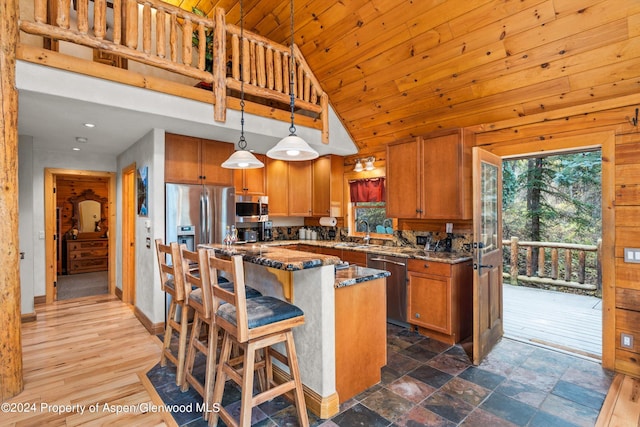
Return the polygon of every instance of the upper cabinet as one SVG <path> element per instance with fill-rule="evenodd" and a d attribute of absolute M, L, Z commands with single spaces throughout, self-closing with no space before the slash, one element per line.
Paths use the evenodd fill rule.
<path fill-rule="evenodd" d="M 456 129 L 431 134 L 426 136 L 390 144 L 387 148 L 387 217 L 427 219 L 470 219 L 472 214 L 471 195 L 472 188 L 471 175 L 471 141 L 466 139 L 462 130 Z"/>
<path fill-rule="evenodd" d="M 266 195 L 266 179 L 265 168 L 258 168 L 254 169 L 234 169 L 234 183 L 236 194 L 247 195 Z M 266 156 L 262 154 L 255 154 L 254 152 L 255 157 L 266 165 Z"/>
<path fill-rule="evenodd" d="M 269 198 L 269 216 L 311 216 L 312 210 L 312 161 L 299 161 L 289 162 L 267 158 L 266 164 L 267 186 L 267 195 Z"/>
<path fill-rule="evenodd" d="M 222 168 L 221 164 L 235 151 L 233 144 L 167 133 L 165 137 L 165 182 L 190 184 L 234 185 L 233 170 Z"/>
<path fill-rule="evenodd" d="M 338 217 L 342 216 L 343 185 L 344 165 L 344 159 L 339 156 L 330 155 L 321 157 L 315 160 L 313 164 L 313 189 L 312 212 L 313 216 L 327 216 Z"/>

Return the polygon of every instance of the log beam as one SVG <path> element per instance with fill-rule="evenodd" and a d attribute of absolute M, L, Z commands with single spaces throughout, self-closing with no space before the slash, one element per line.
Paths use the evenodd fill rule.
<path fill-rule="evenodd" d="M 19 0 L 0 0 L 0 7 L 0 52 L 0 126 L 0 216 L 4 217 L 0 224 L 0 232 L 3 237 L 3 250 L 0 256 L 0 359 L 0 401 L 5 401 L 21 392 L 24 388 L 22 355 L 21 332 L 18 224 L 18 186 L 17 182 L 18 164 L 18 94 L 15 86 L 16 52 L 19 33 L 18 27 L 19 17 Z"/>

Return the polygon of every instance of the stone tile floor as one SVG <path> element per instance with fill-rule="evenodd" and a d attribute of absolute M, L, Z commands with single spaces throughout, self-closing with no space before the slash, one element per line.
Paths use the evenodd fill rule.
<path fill-rule="evenodd" d="M 518 426 L 594 426 L 614 374 L 595 362 L 504 338 L 478 367 L 472 365 L 462 347 L 447 345 L 394 325 L 388 324 L 388 364 L 383 368 L 381 382 L 341 405 L 339 413 L 326 421 L 309 414 L 311 426 L 363 426 L 367 427 L 384 426 L 479 426 L 483 427 Z M 175 367 L 170 364 L 163 368 L 157 364 L 147 375 L 165 403 L 184 406 L 172 414 L 180 426 L 206 426 L 200 413 L 195 412 L 195 404 L 203 401 L 193 388 L 183 394 L 175 385 Z M 298 426 L 294 405 L 282 398 L 277 398 L 260 406 L 252 412 L 253 426 Z M 240 391 L 233 383 L 227 382 L 222 405 L 239 408 Z"/>

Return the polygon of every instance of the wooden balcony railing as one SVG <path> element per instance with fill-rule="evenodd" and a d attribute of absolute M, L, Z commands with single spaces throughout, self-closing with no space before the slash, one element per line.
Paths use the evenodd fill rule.
<path fill-rule="evenodd" d="M 601 271 L 601 239 L 597 245 L 587 245 L 552 242 L 537 242 L 521 241 L 516 237 L 511 237 L 511 240 L 503 240 L 503 246 L 505 250 L 505 260 L 509 260 L 507 266 L 505 261 L 503 276 L 508 279 L 512 285 L 520 281 L 543 285 L 550 285 L 561 286 L 592 291 L 601 291 L 602 280 Z M 537 254 L 537 265 L 534 265 L 534 249 Z"/>
<path fill-rule="evenodd" d="M 212 84 L 214 93 L 214 120 L 221 122 L 226 121 L 227 96 L 239 97 L 240 83 L 240 28 L 226 23 L 224 10 L 216 8 L 214 21 L 157 0 L 38 0 L 34 0 L 34 20 L 21 20 L 20 29 L 27 33 L 97 49 L 134 61 Z M 290 49 L 245 29 L 244 34 L 243 76 L 245 92 L 260 99 L 277 102 L 288 106 L 290 102 Z M 321 119 L 322 143 L 328 143 L 328 98 L 298 49 L 294 44 L 294 92 L 296 109 L 304 111 L 306 115 Z M 212 69 L 207 71 L 207 48 L 211 49 Z M 206 43 L 207 35 L 213 36 L 213 43 Z"/>

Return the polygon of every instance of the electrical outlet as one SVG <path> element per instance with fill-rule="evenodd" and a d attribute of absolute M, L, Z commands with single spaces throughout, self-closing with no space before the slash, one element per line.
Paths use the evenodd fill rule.
<path fill-rule="evenodd" d="M 427 243 L 428 239 L 428 237 L 426 236 L 416 236 L 416 241 L 417 245 L 422 246 L 423 246 Z"/>
<path fill-rule="evenodd" d="M 633 335 L 624 333 L 621 333 L 621 347 L 624 348 L 632 349 L 634 348 L 633 341 Z"/>

